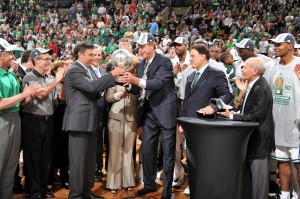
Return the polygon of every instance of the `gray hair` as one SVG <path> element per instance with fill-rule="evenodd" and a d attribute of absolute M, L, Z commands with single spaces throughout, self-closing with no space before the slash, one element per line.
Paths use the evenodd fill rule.
<path fill-rule="evenodd" d="M 96 44 L 94 44 L 94 49 L 99 49 L 102 55 L 102 47 Z"/>
<path fill-rule="evenodd" d="M 253 69 L 257 69 L 260 75 L 263 75 L 266 69 L 266 67 L 264 62 L 261 58 L 255 57 L 251 57 L 253 58 L 249 58 L 245 61 L 249 63 L 251 68 Z"/>
<path fill-rule="evenodd" d="M 126 46 L 127 47 L 126 50 L 128 48 L 131 52 L 132 50 L 132 46 L 130 42 L 120 42 L 119 44 L 119 48 L 121 48 L 121 46 Z"/>

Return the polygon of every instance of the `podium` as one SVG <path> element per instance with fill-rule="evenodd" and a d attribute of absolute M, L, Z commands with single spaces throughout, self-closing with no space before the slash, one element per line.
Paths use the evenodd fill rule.
<path fill-rule="evenodd" d="M 244 122 L 221 119 L 202 119 L 187 117 L 182 117 L 177 119 L 184 130 L 187 144 L 187 152 L 188 174 L 190 190 L 190 199 L 243 199 L 243 194 L 245 163 L 246 153 L 248 141 L 252 132 L 260 124 L 252 122 Z"/>

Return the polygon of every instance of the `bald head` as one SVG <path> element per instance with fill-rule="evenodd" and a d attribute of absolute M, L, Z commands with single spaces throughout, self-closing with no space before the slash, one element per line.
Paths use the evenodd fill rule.
<path fill-rule="evenodd" d="M 245 63 L 245 64 L 249 64 L 249 65 L 253 70 L 256 69 L 260 75 L 261 76 L 263 75 L 266 69 L 266 68 L 265 64 L 263 60 L 257 57 L 252 57 L 254 58 L 248 58 Z"/>

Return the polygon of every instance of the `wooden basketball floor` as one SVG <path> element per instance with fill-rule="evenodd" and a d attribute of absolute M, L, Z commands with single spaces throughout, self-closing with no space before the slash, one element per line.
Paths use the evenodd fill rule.
<path fill-rule="evenodd" d="M 159 199 L 161 198 L 162 188 L 162 181 L 158 178 L 156 181 L 158 185 L 158 191 L 153 193 L 150 193 L 143 197 L 134 197 L 136 193 L 136 191 L 142 188 L 144 186 L 140 183 L 137 183 L 137 186 L 132 191 L 128 191 L 124 189 L 120 190 L 115 194 L 110 193 L 110 191 L 105 189 L 105 184 L 106 176 L 103 177 L 104 182 L 99 183 L 95 183 L 94 187 L 92 191 L 95 195 L 104 196 L 105 199 L 123 199 L 136 198 L 136 199 L 140 198 L 149 199 Z M 185 175 L 185 179 L 184 183 L 181 187 L 177 188 L 173 188 L 172 199 L 189 199 L 189 197 L 184 195 L 183 190 L 188 186 L 187 179 L 187 175 Z M 61 189 L 59 186 L 59 183 L 55 183 L 54 186 L 54 190 L 55 190 L 54 194 L 56 199 L 67 199 L 69 191 L 65 189 Z M 14 197 L 16 199 L 25 199 L 29 197 L 29 195 L 25 195 L 15 194 Z M 137 141 L 137 158 L 138 156 L 140 143 L 141 142 Z M 185 164 L 185 162 L 183 159 L 183 164 Z M 104 173 L 105 175 L 105 170 Z"/>

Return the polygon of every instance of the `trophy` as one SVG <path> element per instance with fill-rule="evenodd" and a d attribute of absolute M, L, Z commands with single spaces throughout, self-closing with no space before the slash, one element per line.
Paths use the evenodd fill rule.
<path fill-rule="evenodd" d="M 112 54 L 111 59 L 112 68 L 119 67 L 123 67 L 123 73 L 125 73 L 127 69 L 131 66 L 132 62 L 132 56 L 130 52 L 126 50 L 122 49 L 118 49 Z M 116 82 L 118 82 L 118 84 L 122 84 L 118 81 L 118 77 L 116 77 Z"/>

